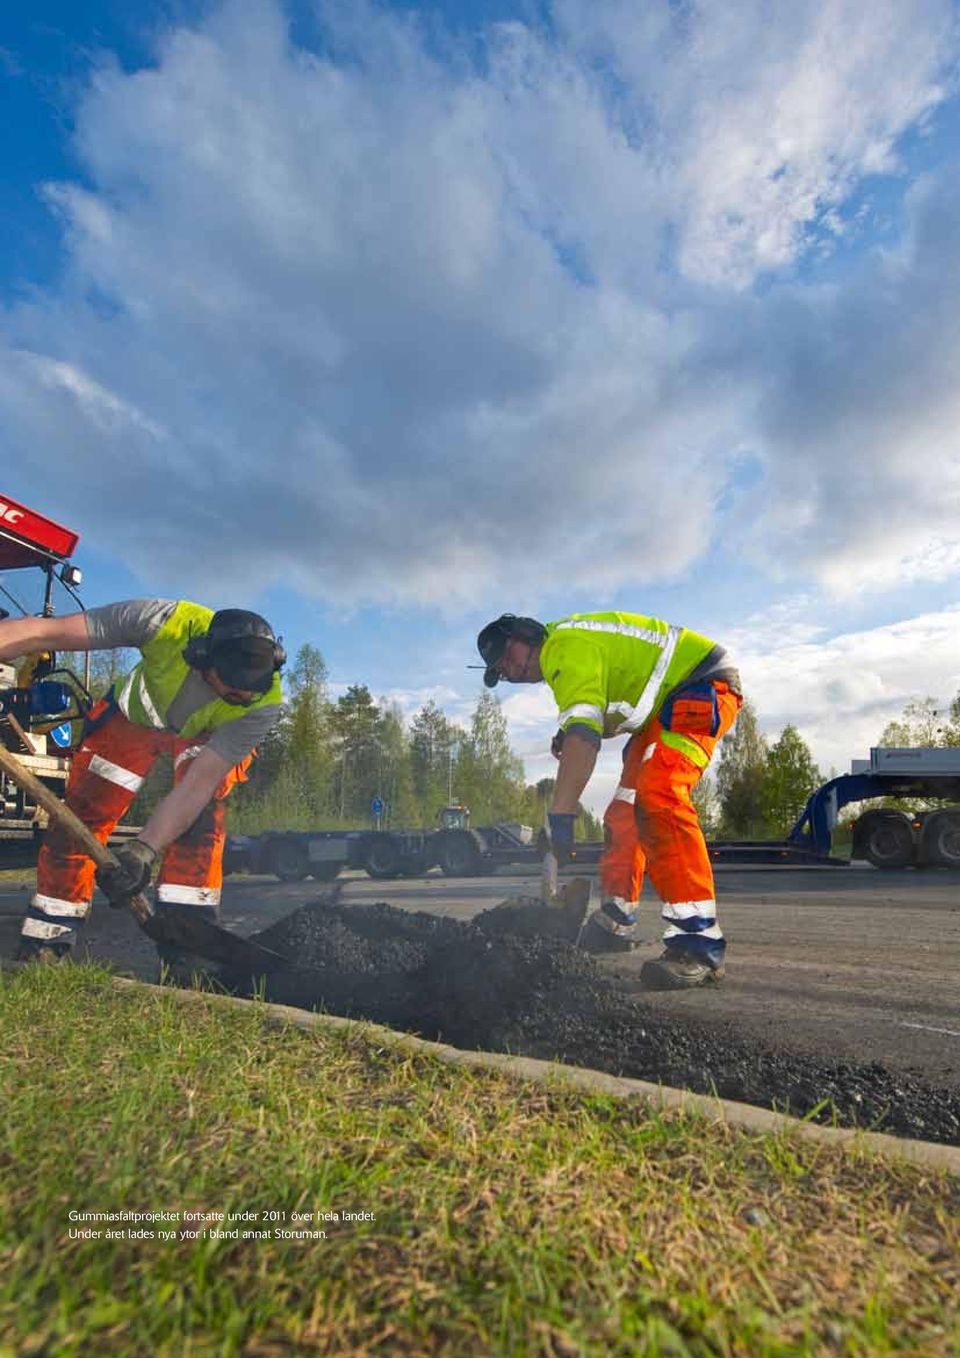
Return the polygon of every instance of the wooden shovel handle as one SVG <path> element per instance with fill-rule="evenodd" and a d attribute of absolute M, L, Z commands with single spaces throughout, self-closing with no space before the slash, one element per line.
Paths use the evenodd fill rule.
<path fill-rule="evenodd" d="M 10 751 L 0 745 L 0 766 L 16 784 L 47 812 L 52 820 L 57 823 L 72 836 L 79 846 L 99 867 L 116 865 L 116 859 L 109 849 L 98 840 L 87 826 L 44 784 Z M 130 909 L 141 922 L 152 913 L 148 903 L 142 895 L 131 898 Z"/>

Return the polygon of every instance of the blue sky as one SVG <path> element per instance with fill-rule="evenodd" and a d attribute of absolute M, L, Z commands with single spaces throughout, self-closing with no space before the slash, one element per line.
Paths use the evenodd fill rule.
<path fill-rule="evenodd" d="M 761 0 L 546 0 L 378 5 L 270 0 L 36 3 L 0 18 L 5 155 L 0 166 L 0 489 L 78 529 L 87 604 L 151 593 L 260 608 L 294 648 L 308 640 L 324 651 L 335 690 L 359 681 L 411 711 L 432 697 L 458 720 L 476 703 L 473 640 L 481 624 L 505 609 L 547 617 L 614 606 L 683 622 L 729 645 L 769 734 L 796 723 L 826 772 L 860 756 L 912 696 L 951 697 L 960 687 L 960 385 L 958 12 L 951 0 L 800 0 L 778 7 Z M 551 696 L 543 687 L 497 690 L 531 779 L 550 771 Z M 587 800 L 601 809 L 616 777 L 616 751 L 607 752 Z"/>

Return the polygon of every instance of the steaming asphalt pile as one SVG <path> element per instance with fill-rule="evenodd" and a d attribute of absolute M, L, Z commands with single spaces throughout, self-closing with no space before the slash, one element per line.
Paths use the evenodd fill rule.
<path fill-rule="evenodd" d="M 291 965 L 266 978 L 267 1000 L 369 1020 L 466 1049 L 499 1051 L 566 1062 L 807 1116 L 827 1101 L 815 1119 L 960 1145 L 960 1095 L 874 1064 L 820 1063 L 808 1055 L 770 1048 L 745 1040 L 728 1025 L 662 1013 L 625 994 L 617 980 L 562 935 L 570 933 L 554 907 L 521 899 L 487 910 L 469 923 L 396 909 L 387 904 L 344 906 L 321 898 L 255 936 L 255 940 L 291 959 Z M 240 993 L 251 991 L 239 978 L 222 978 Z"/>

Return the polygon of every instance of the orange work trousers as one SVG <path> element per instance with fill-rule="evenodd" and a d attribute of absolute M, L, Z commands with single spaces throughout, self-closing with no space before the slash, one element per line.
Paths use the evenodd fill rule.
<path fill-rule="evenodd" d="M 107 842 L 159 755 L 172 757 L 175 783 L 184 777 L 194 756 L 202 749 L 207 737 L 185 739 L 172 733 L 136 726 L 115 709 L 110 715 L 105 700 L 93 707 L 87 723 L 91 726 L 73 760 L 64 801 L 103 844 Z M 224 842 L 224 799 L 238 781 L 244 781 L 252 756 L 230 770 L 197 820 L 165 851 L 157 881 L 157 904 L 177 903 L 195 906 L 215 918 L 220 897 Z M 94 887 L 95 865 L 60 827 L 52 825 L 38 854 L 37 888 L 22 933 L 39 945 L 45 940 L 71 945 L 77 925 L 88 916 Z"/>
<path fill-rule="evenodd" d="M 722 956 L 723 936 L 717 924 L 714 879 L 706 843 L 690 793 L 703 774 L 719 740 L 733 727 L 743 699 L 724 682 L 713 681 L 680 691 L 632 737 L 626 748 L 622 781 L 604 815 L 606 847 L 599 869 L 603 899 L 614 901 L 627 915 L 635 912 L 646 870 L 663 903 L 664 943 L 675 943 L 678 937 L 699 935 L 705 950 L 713 949 Z"/>

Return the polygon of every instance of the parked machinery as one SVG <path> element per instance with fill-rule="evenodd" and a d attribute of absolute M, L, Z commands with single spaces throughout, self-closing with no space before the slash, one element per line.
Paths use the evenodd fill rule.
<path fill-rule="evenodd" d="M 69 772 L 70 752 L 79 739 L 83 717 L 90 704 L 87 682 L 59 664 L 52 651 L 22 658 L 16 667 L 0 663 L 0 739 L 43 784 L 62 796 Z M 42 576 L 42 616 L 52 616 L 54 588 L 57 582 L 83 607 L 75 591 L 81 580 L 81 571 L 68 561 L 79 540 L 75 532 L 4 496 L 0 500 L 0 572 L 39 571 Z M 47 814 L 0 772 L 0 847 L 4 864 L 17 865 L 35 859 L 37 839 L 47 824 Z M 27 612 L 11 589 L 0 581 L 0 618 L 11 616 L 7 603 Z"/>

